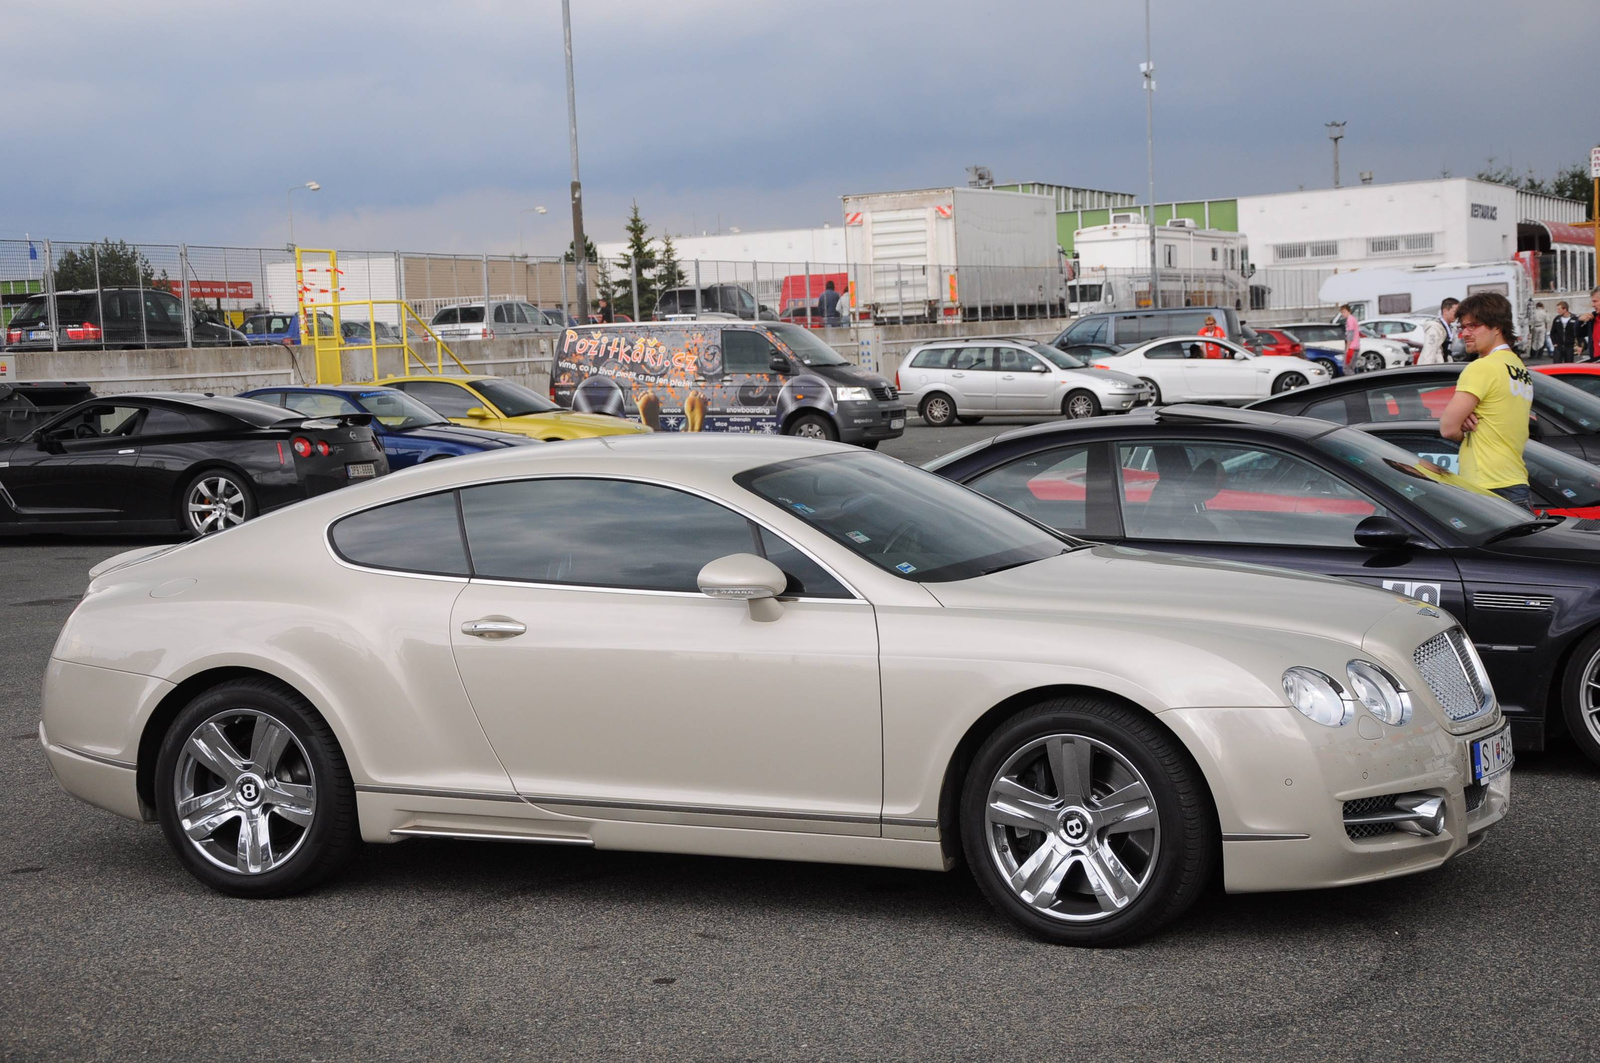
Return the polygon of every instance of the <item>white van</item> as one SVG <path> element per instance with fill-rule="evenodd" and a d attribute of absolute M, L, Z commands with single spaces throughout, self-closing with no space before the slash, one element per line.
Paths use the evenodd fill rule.
<path fill-rule="evenodd" d="M 1526 270 L 1515 261 L 1479 265 L 1357 269 L 1335 274 L 1322 283 L 1319 295 L 1321 302 L 1328 305 L 1348 304 L 1359 320 L 1414 314 L 1433 316 L 1444 298 L 1463 299 L 1472 294 L 1491 291 L 1504 295 L 1512 305 L 1519 345 L 1526 341 L 1533 300 L 1532 286 Z"/>

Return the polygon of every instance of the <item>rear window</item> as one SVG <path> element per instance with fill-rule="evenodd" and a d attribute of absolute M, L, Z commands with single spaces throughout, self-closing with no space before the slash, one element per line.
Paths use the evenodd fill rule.
<path fill-rule="evenodd" d="M 459 322 L 465 324 L 480 323 L 484 321 L 485 309 L 480 306 L 463 306 L 458 308 L 459 312 Z"/>
<path fill-rule="evenodd" d="M 57 305 L 58 321 L 63 325 L 99 320 L 96 295 L 91 294 L 58 295 L 56 299 Z M 11 323 L 13 327 L 48 323 L 48 308 L 44 298 L 34 300 L 29 300 L 14 316 Z"/>
<path fill-rule="evenodd" d="M 431 325 L 454 324 L 459 322 L 459 308 L 453 307 L 447 307 L 436 312 L 430 323 Z"/>

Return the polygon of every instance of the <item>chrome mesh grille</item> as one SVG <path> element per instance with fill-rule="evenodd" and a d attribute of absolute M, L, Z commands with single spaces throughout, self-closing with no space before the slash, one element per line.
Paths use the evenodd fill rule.
<path fill-rule="evenodd" d="M 1343 814 L 1346 819 L 1352 817 L 1395 810 L 1395 795 L 1391 794 L 1348 801 L 1343 802 Z M 1345 829 L 1351 840 L 1360 840 L 1379 836 L 1394 832 L 1398 828 L 1392 823 L 1353 823 L 1345 822 Z"/>
<path fill-rule="evenodd" d="M 1466 646 L 1466 638 L 1459 628 L 1453 628 L 1426 641 L 1414 653 L 1414 660 L 1421 674 L 1450 720 L 1459 721 L 1473 717 L 1486 709 L 1486 694 Z"/>
<path fill-rule="evenodd" d="M 1488 785 L 1481 783 L 1465 786 L 1464 793 L 1466 809 L 1469 813 L 1477 810 L 1483 803 Z"/>

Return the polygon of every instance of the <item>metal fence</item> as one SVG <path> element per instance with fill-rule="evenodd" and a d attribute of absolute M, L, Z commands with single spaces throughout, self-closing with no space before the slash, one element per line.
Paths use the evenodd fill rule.
<path fill-rule="evenodd" d="M 641 320 L 670 313 L 715 312 L 808 324 L 1018 322 L 1153 305 L 1148 270 L 1088 269 L 1066 260 L 1051 268 L 974 264 L 932 265 L 908 260 L 872 264 L 687 260 L 608 258 L 588 263 L 589 308 L 576 306 L 576 265 L 556 258 L 340 249 L 337 295 L 342 301 L 400 300 L 428 321 L 444 307 L 474 302 L 530 304 L 548 315 L 533 325 L 553 327 L 599 315 L 599 299 L 605 297 L 617 319 Z M 0 240 L 0 325 L 9 344 L 138 347 L 205 346 L 262 341 L 261 328 L 239 334 L 255 314 L 294 314 L 300 306 L 294 253 L 287 249 L 32 240 Z M 1163 270 L 1156 306 L 1225 305 L 1244 311 L 1322 311 L 1318 290 L 1330 270 L 1268 268 L 1247 277 L 1236 271 Z M 522 322 L 526 307 L 504 310 Z"/>

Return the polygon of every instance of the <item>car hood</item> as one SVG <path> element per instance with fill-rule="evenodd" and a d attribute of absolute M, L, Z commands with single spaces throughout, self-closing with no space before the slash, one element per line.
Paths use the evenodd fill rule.
<path fill-rule="evenodd" d="M 853 365 L 831 366 L 805 366 L 803 372 L 819 376 L 832 383 L 848 386 L 855 386 L 883 388 L 892 386 L 888 380 L 881 376 L 866 372 Z"/>
<path fill-rule="evenodd" d="M 1561 524 L 1529 534 L 1507 539 L 1481 547 L 1485 552 L 1523 560 L 1547 560 L 1567 563 L 1600 564 L 1600 520 L 1569 518 Z"/>
<path fill-rule="evenodd" d="M 1220 627 L 1320 637 L 1359 646 L 1367 632 L 1397 608 L 1410 603 L 1398 595 L 1323 576 L 1243 563 L 1183 557 L 1099 544 L 1046 560 L 963 581 L 922 584 L 945 608 L 1060 613 L 1091 621 L 1097 618 L 1140 623 L 1190 624 L 1213 630 Z"/>
<path fill-rule="evenodd" d="M 1082 374 L 1092 372 L 1094 379 L 1110 383 L 1121 383 L 1138 390 L 1144 387 L 1142 380 L 1131 374 L 1113 369 L 1084 367 L 1079 369 L 1057 369 L 1054 375 L 1068 379 L 1074 379 Z"/>
<path fill-rule="evenodd" d="M 450 424 L 424 426 L 405 429 L 387 429 L 387 434 L 402 436 L 408 439 L 450 443 L 470 443 L 488 446 L 499 445 L 520 445 L 533 442 L 526 436 Z"/>

